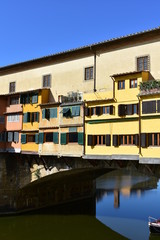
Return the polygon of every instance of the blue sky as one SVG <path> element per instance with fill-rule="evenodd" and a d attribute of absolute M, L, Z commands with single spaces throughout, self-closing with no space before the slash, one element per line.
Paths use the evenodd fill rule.
<path fill-rule="evenodd" d="M 133 33 L 158 27 L 160 26 L 160 0 L 135 0 L 131 1 L 127 0 L 72 0 L 0 0 L 0 66 L 10 65 L 11 64 L 45 56 L 59 52 L 90 44 Z"/>

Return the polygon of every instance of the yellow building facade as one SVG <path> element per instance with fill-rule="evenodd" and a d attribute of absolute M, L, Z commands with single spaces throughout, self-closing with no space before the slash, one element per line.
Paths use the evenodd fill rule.
<path fill-rule="evenodd" d="M 99 92 L 84 95 L 85 103 L 85 158 L 93 159 L 106 159 L 110 160 L 114 159 L 129 160 L 138 160 L 143 163 L 160 163 L 160 129 L 159 125 L 160 111 L 160 102 L 159 87 L 160 85 L 158 81 L 154 80 L 149 80 L 150 75 L 149 71 L 142 71 L 140 72 L 134 72 L 111 75 L 114 85 L 113 92 Z"/>

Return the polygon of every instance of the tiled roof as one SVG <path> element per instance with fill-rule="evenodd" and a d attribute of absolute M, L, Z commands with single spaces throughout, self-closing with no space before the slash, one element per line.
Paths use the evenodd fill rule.
<path fill-rule="evenodd" d="M 80 47 L 72 49 L 65 51 L 60 52 L 53 54 L 41 57 L 42 58 L 37 58 L 23 62 L 16 63 L 14 64 L 1 67 L 0 66 L 0 71 L 3 70 L 1 71 L 8 69 L 19 66 L 20 65 L 24 65 L 26 66 L 31 63 L 45 61 L 45 60 L 49 60 L 55 58 L 59 56 L 64 56 L 62 55 L 70 54 L 76 52 L 74 53 L 81 51 L 89 49 L 92 50 L 97 47 L 101 47 L 102 45 L 109 44 L 113 42 L 113 43 L 118 41 L 119 40 L 132 39 L 133 37 L 140 36 L 152 33 L 155 33 L 160 31 L 160 27 L 159 27 L 148 30 L 142 31 L 135 33 L 119 37 L 115 38 L 111 38 L 111 39 L 100 42 L 95 43 L 93 44 L 87 45 Z"/>

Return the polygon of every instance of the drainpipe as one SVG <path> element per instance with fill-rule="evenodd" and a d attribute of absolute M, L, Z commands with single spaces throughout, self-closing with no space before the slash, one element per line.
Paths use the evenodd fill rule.
<path fill-rule="evenodd" d="M 113 99 L 115 99 L 115 80 L 111 75 L 111 77 L 113 81 Z"/>
<path fill-rule="evenodd" d="M 94 92 L 98 91 L 96 89 L 96 51 L 94 54 Z"/>
<path fill-rule="evenodd" d="M 83 100 L 83 157 L 85 154 L 85 103 Z"/>
<path fill-rule="evenodd" d="M 141 102 L 140 97 L 138 97 L 139 103 L 139 153 L 141 156 Z"/>
<path fill-rule="evenodd" d="M 91 46 L 90 48 L 91 51 L 94 55 L 94 89 L 93 89 L 95 93 L 97 91 L 96 86 L 96 50 L 95 52 Z"/>

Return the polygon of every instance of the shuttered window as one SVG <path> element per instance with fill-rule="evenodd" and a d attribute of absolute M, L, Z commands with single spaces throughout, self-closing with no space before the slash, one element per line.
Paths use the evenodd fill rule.
<path fill-rule="evenodd" d="M 154 100 L 155 101 L 150 101 L 142 102 L 142 113 L 145 114 L 152 113 L 156 113 L 156 101 Z"/>
<path fill-rule="evenodd" d="M 61 145 L 66 145 L 67 143 L 67 133 L 61 133 Z"/>
<path fill-rule="evenodd" d="M 119 146 L 118 135 L 113 135 L 113 146 L 118 147 Z"/>
<path fill-rule="evenodd" d="M 59 142 L 59 133 L 57 132 L 53 132 L 53 142 L 56 144 L 60 143 Z"/>
<path fill-rule="evenodd" d="M 78 143 L 79 145 L 83 145 L 84 141 L 82 140 L 84 140 L 84 136 L 83 132 L 78 132 Z"/>
<path fill-rule="evenodd" d="M 24 144 L 26 143 L 26 134 L 21 134 L 21 143 Z"/>

